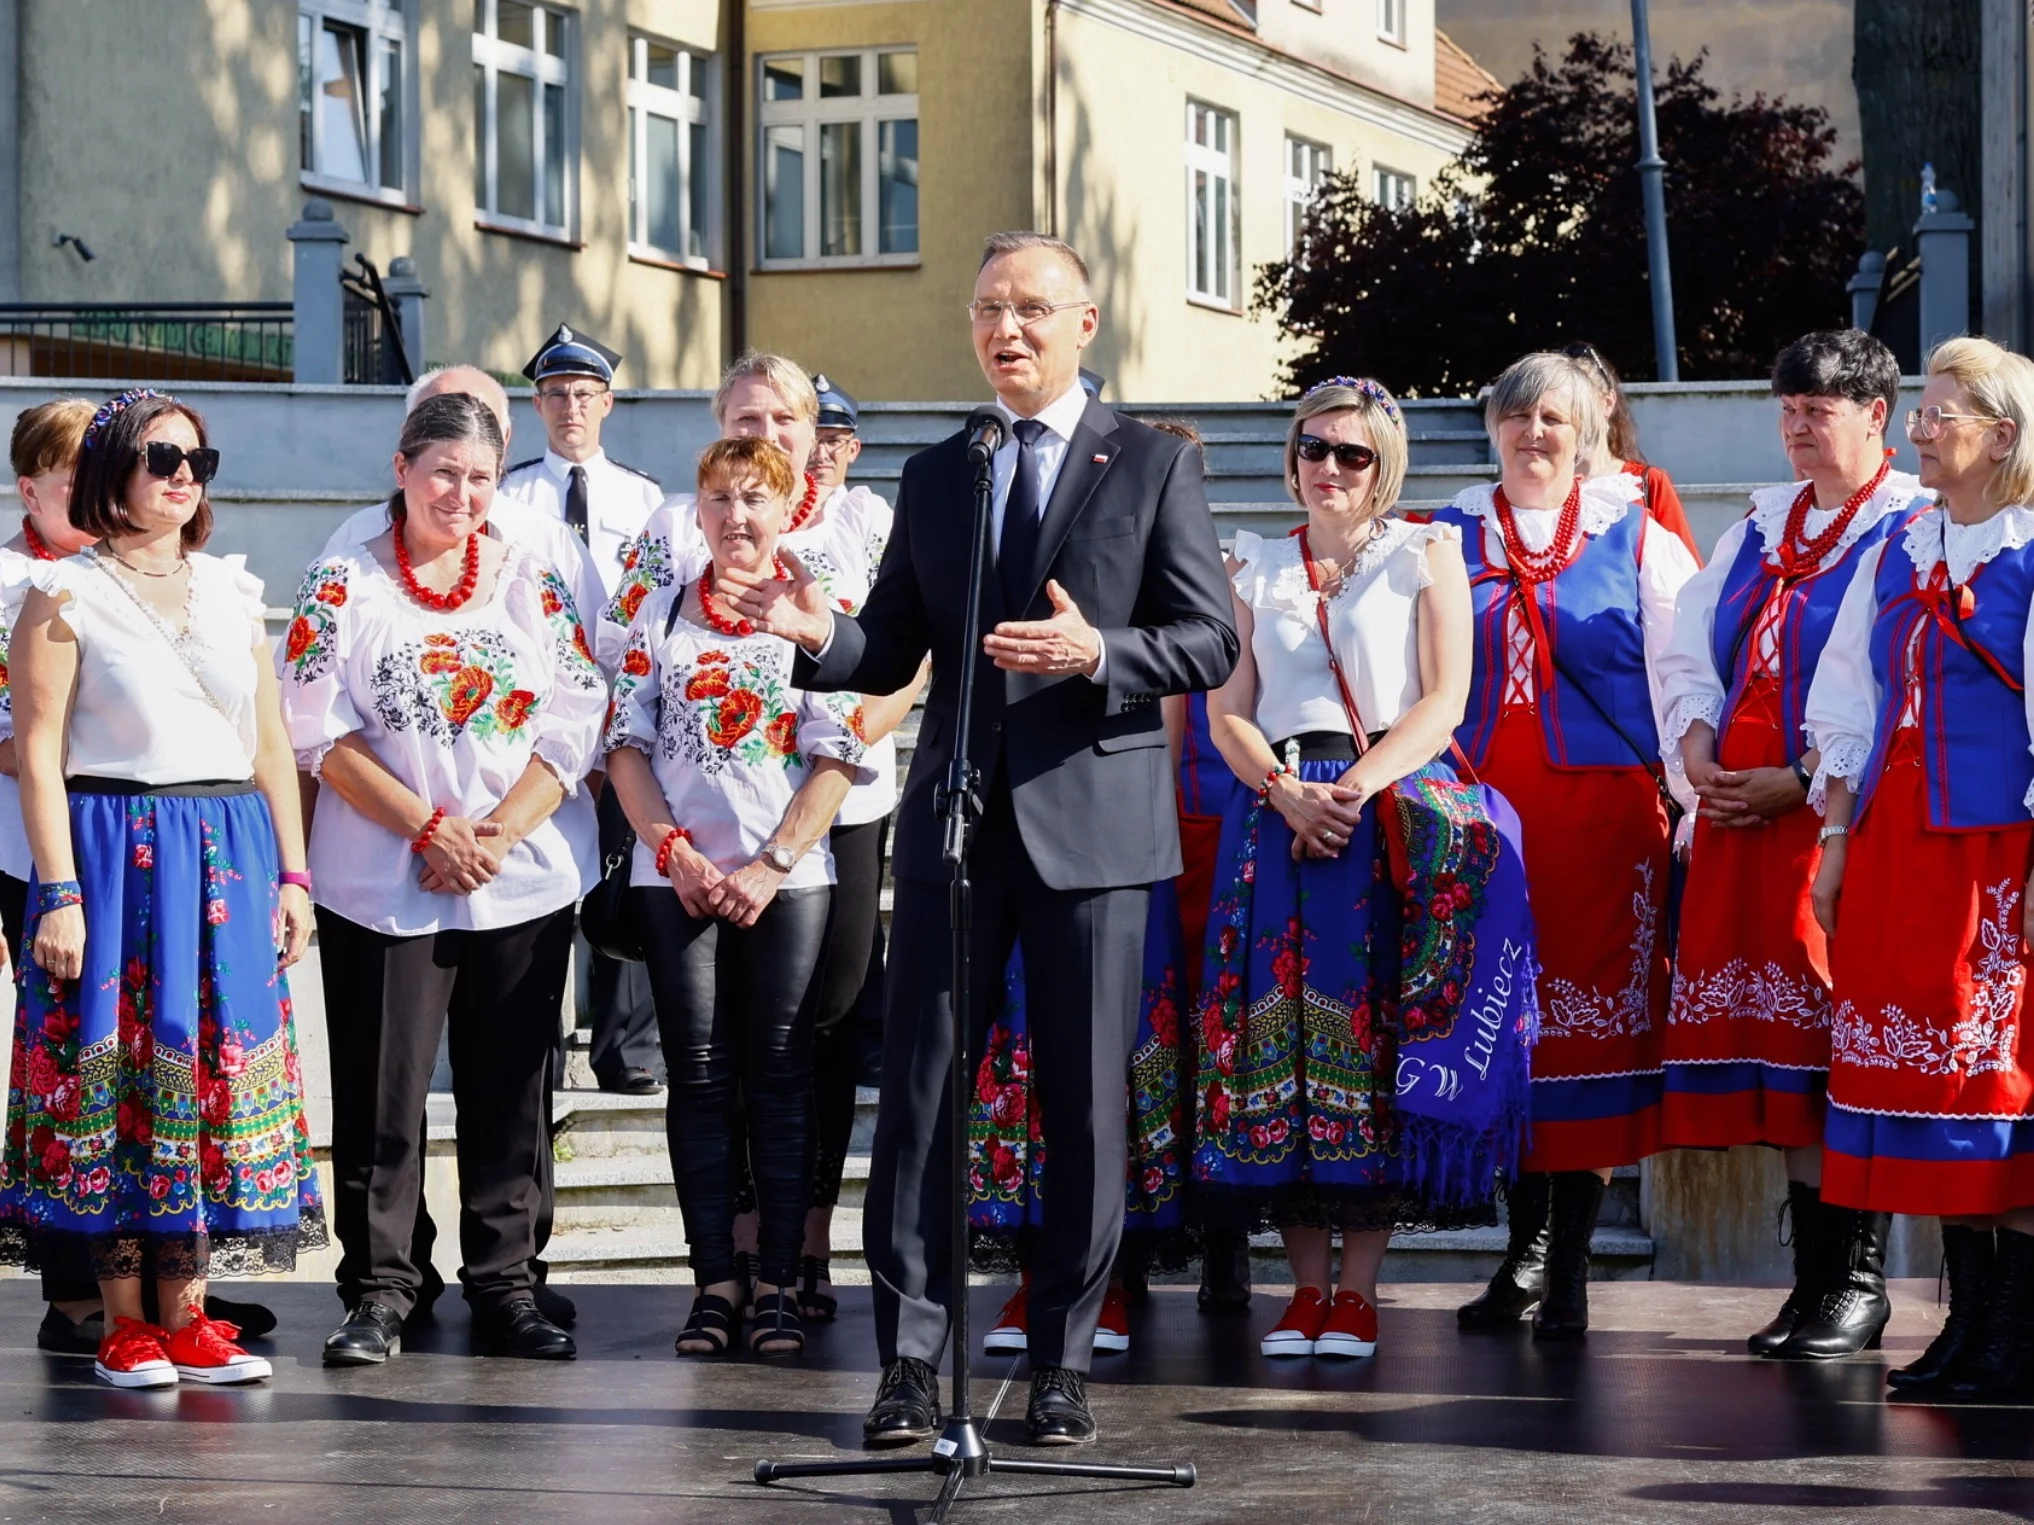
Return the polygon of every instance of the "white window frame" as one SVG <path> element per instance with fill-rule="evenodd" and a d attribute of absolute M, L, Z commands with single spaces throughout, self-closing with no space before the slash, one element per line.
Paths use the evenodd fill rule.
<path fill-rule="evenodd" d="M 1397 47 L 1403 48 L 1408 46 L 1408 11 L 1410 0 L 1377 0 L 1377 34 L 1379 39 Z"/>
<path fill-rule="evenodd" d="M 576 241 L 579 213 L 579 29 L 577 13 L 553 0 L 534 0 L 544 26 L 562 25 L 565 33 L 562 55 L 499 41 L 497 0 L 473 0 L 476 31 L 472 33 L 473 63 L 485 71 L 485 123 L 476 123 L 475 150 L 488 194 L 475 207 L 476 222 L 485 227 L 560 241 Z M 499 76 L 506 73 L 534 81 L 532 135 L 533 202 L 541 210 L 545 174 L 554 154 L 563 156 L 563 222 L 555 223 L 500 213 L 498 149 Z M 542 86 L 561 85 L 564 96 L 563 144 L 550 144 L 545 136 Z"/>
<path fill-rule="evenodd" d="M 397 187 L 384 186 L 376 180 L 356 181 L 299 165 L 300 184 L 305 188 L 406 208 L 414 206 L 419 178 L 419 86 L 417 21 L 411 0 L 298 0 L 299 34 L 308 20 L 314 40 L 327 20 L 358 28 L 369 37 L 367 77 L 362 82 L 367 159 L 378 176 L 381 155 L 379 103 L 382 91 L 383 41 L 399 42 L 404 66 L 401 95 L 403 143 L 399 146 L 402 184 Z M 314 103 L 310 115 L 314 165 L 323 158 L 321 114 Z M 300 77 L 300 112 L 302 87 L 309 82 Z"/>
<path fill-rule="evenodd" d="M 1186 104 L 1185 160 L 1186 222 L 1186 285 L 1189 303 L 1232 312 L 1242 311 L 1237 165 L 1239 157 L 1240 119 L 1236 111 L 1189 98 Z M 1217 234 L 1225 240 L 1224 259 L 1208 261 L 1211 269 L 1227 271 L 1228 289 L 1204 289 L 1197 284 L 1196 268 L 1200 255 L 1195 176 L 1208 175 L 1211 216 L 1216 181 L 1226 186 L 1227 216 Z M 1226 122 L 1228 147 L 1225 151 L 1196 141 L 1197 119 L 1204 114 L 1212 120 Z"/>
<path fill-rule="evenodd" d="M 1395 210 L 1416 205 L 1418 194 L 1417 177 L 1410 173 L 1380 164 L 1372 164 L 1372 198 L 1378 205 Z"/>
<path fill-rule="evenodd" d="M 647 162 L 647 118 L 651 115 L 674 119 L 679 123 L 677 204 L 679 215 L 679 249 L 667 249 L 649 242 L 646 235 L 648 198 L 631 182 L 628 250 L 635 257 L 704 270 L 715 268 L 719 262 L 720 160 L 718 72 L 713 58 L 685 46 L 639 33 L 630 33 L 627 84 L 628 127 L 632 149 L 631 161 L 639 176 Z M 647 48 L 652 44 L 673 49 L 679 57 L 680 82 L 678 89 L 652 84 L 647 78 Z M 692 228 L 692 192 L 696 177 L 704 180 L 705 228 Z M 693 162 L 693 125 L 705 126 L 705 164 Z M 696 255 L 686 252 L 695 232 L 704 253 Z"/>
<path fill-rule="evenodd" d="M 1284 139 L 1285 256 L 1290 261 L 1297 243 L 1296 230 L 1315 196 L 1333 169 L 1333 156 L 1331 147 L 1289 132 Z M 1295 173 L 1295 159 L 1304 156 L 1306 174 Z"/>
<path fill-rule="evenodd" d="M 923 60 L 923 51 L 915 45 L 774 52 L 757 56 L 755 63 L 755 245 L 758 270 L 920 266 L 925 242 L 925 206 L 920 186 L 916 250 L 881 254 L 880 133 L 882 123 L 909 120 L 920 124 L 920 167 L 923 163 L 923 140 L 918 93 L 879 95 L 881 55 L 911 53 Z M 820 127 L 839 122 L 860 122 L 863 131 L 861 185 L 864 252 L 851 255 L 825 255 L 820 252 L 822 237 Z M 803 201 L 804 253 L 799 257 L 768 257 L 768 205 L 765 185 L 768 127 L 791 125 L 803 128 Z M 820 59 L 850 56 L 860 58 L 862 91 L 858 96 L 817 97 Z M 802 60 L 805 95 L 797 101 L 768 101 L 764 86 L 766 66 L 792 57 Z"/>

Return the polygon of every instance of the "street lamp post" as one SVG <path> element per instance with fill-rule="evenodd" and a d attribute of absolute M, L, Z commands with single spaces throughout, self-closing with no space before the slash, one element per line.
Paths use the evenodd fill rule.
<path fill-rule="evenodd" d="M 1653 322 L 1657 360 L 1657 380 L 1673 383 L 1679 379 L 1669 254 L 1667 240 L 1663 181 L 1665 164 L 1658 151 L 1647 0 L 1632 0 L 1640 154 L 1637 166 L 1641 179 L 1647 238 Z"/>

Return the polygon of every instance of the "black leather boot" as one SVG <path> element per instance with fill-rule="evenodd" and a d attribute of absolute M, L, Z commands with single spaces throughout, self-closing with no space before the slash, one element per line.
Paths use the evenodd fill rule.
<path fill-rule="evenodd" d="M 1251 1305 L 1252 1295 L 1249 1235 L 1239 1227 L 1210 1225 L 1203 1228 L 1203 1261 L 1201 1282 L 1197 1292 L 1197 1306 L 1202 1313 L 1227 1313 L 1247 1311 Z"/>
<path fill-rule="evenodd" d="M 1496 1328 L 1515 1324 L 1540 1303 L 1545 1291 L 1549 1225 L 1549 1207 L 1552 1177 L 1542 1173 L 1524 1173 L 1505 1191 L 1510 1232 L 1507 1255 L 1482 1294 L 1458 1309 L 1458 1323 L 1465 1328 Z"/>
<path fill-rule="evenodd" d="M 1772 1353 L 1775 1359 L 1833 1360 L 1878 1347 L 1891 1311 L 1884 1280 L 1884 1260 L 1892 1215 L 1833 1206 L 1825 1202 L 1821 1210 L 1823 1229 L 1814 1303 L 1803 1313 L 1793 1333 Z"/>
<path fill-rule="evenodd" d="M 1942 1329 L 1916 1361 L 1888 1372 L 1886 1382 L 1897 1393 L 1916 1395 L 1944 1392 L 1966 1351 L 1973 1348 L 1981 1322 L 1995 1250 L 1994 1230 L 1945 1225 L 1942 1234 L 1949 1309 Z"/>
<path fill-rule="evenodd" d="M 1587 1289 L 1591 1242 L 1607 1184 L 1592 1171 L 1561 1172 L 1552 1178 L 1549 1245 L 1547 1253 L 1544 1296 L 1534 1319 L 1534 1337 L 1549 1339 L 1580 1339 L 1589 1327 Z"/>
<path fill-rule="evenodd" d="M 1750 1354 L 1771 1357 L 1792 1334 L 1805 1310 L 1816 1300 L 1813 1269 L 1821 1264 L 1819 1239 L 1822 1226 L 1820 1188 L 1790 1179 L 1784 1212 L 1790 1220 L 1794 1275 L 1793 1287 L 1775 1318 L 1746 1340 Z"/>
<path fill-rule="evenodd" d="M 1961 1399 L 1981 1399 L 2007 1396 L 2034 1387 L 2034 1236 L 2001 1227 L 1996 1230 L 1996 1249 L 1978 1328 L 1949 1384 L 1950 1393 Z"/>

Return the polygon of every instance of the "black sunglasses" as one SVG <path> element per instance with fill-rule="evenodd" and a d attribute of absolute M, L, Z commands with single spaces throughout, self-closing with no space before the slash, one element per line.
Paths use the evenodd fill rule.
<path fill-rule="evenodd" d="M 1315 436 L 1302 434 L 1298 439 L 1296 448 L 1298 456 L 1309 463 L 1321 463 L 1332 453 L 1340 467 L 1351 472 L 1360 472 L 1368 469 L 1378 461 L 1376 450 L 1362 444 L 1350 443 L 1332 444 Z"/>
<path fill-rule="evenodd" d="M 220 461 L 218 448 L 202 447 L 187 451 L 175 443 L 163 441 L 149 441 L 142 449 L 142 461 L 151 476 L 167 480 L 174 477 L 181 466 L 188 464 L 194 481 L 202 486 L 216 476 Z"/>

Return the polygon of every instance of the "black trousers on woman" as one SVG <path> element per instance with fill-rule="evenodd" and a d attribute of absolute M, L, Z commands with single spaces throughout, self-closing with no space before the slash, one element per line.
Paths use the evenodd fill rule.
<path fill-rule="evenodd" d="M 403 937 L 376 932 L 320 907 L 317 914 L 333 1088 L 332 1220 L 343 1250 L 337 1276 L 343 1302 L 379 1301 L 406 1317 L 416 1303 L 423 1273 L 410 1256 L 421 1184 L 424 1115 L 440 1032 L 449 1027 L 461 1200 L 460 1236 L 465 1296 L 477 1308 L 491 1308 L 534 1291 L 539 1218 L 545 1208 L 550 1143 L 546 1123 L 551 1048 L 559 1025 L 573 926 L 571 907 L 507 928 Z"/>
<path fill-rule="evenodd" d="M 735 1161 L 741 1138 L 736 1088 L 746 1103 L 750 1161 L 758 1202 L 761 1279 L 782 1286 L 795 1282 L 809 1188 L 812 1141 L 812 1007 L 808 996 L 824 937 L 831 891 L 827 887 L 779 892 L 752 927 L 738 929 L 719 919 L 693 919 L 668 887 L 635 890 L 642 912 L 647 964 L 670 1083 L 667 1111 L 669 1149 L 695 1280 L 701 1286 L 734 1279 Z"/>
<path fill-rule="evenodd" d="M 821 956 L 813 975 L 815 1148 L 810 1203 L 817 1208 L 837 1205 L 854 1122 L 857 1079 L 861 1067 L 860 1034 L 852 1018 L 868 975 L 876 943 L 887 818 L 866 823 L 832 828 L 829 838 L 835 862 L 836 880 Z"/>

